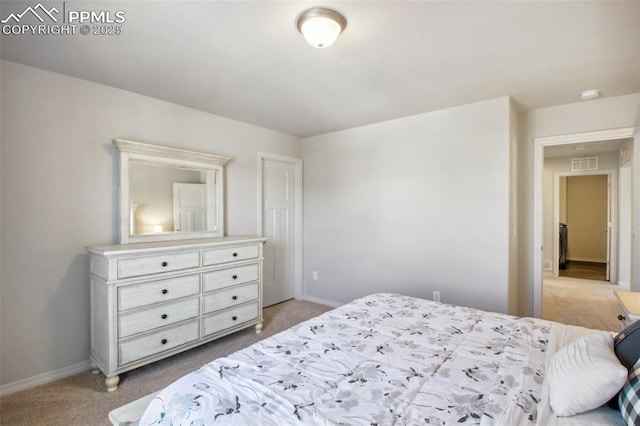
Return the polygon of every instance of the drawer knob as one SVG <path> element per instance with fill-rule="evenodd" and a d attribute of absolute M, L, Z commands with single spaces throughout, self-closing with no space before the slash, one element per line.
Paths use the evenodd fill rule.
<path fill-rule="evenodd" d="M 234 295 L 233 297 L 232 295 L 232 300 L 237 300 L 238 298 L 238 296 Z"/>
<path fill-rule="evenodd" d="M 166 295 L 168 292 L 168 290 L 167 289 L 163 289 L 161 292 Z"/>
<path fill-rule="evenodd" d="M 235 251 L 232 255 L 233 257 L 237 257 L 238 255 L 237 251 L 236 253 Z"/>
<path fill-rule="evenodd" d="M 161 342 L 164 346 L 168 341 L 167 339 L 162 339 Z"/>
<path fill-rule="evenodd" d="M 620 314 L 617 318 L 618 318 L 618 320 L 622 321 L 626 320 L 626 317 Z"/>
<path fill-rule="evenodd" d="M 163 319 L 167 319 L 168 315 L 166 314 L 162 314 L 161 317 Z"/>
<path fill-rule="evenodd" d="M 237 275 L 233 275 L 232 278 L 234 280 L 235 280 L 239 277 Z"/>
<path fill-rule="evenodd" d="M 234 321 L 238 320 L 237 319 L 237 316 L 233 316 L 232 319 Z"/>
<path fill-rule="evenodd" d="M 163 261 L 161 264 L 162 267 L 164 267 L 168 266 L 168 262 L 167 261 Z"/>

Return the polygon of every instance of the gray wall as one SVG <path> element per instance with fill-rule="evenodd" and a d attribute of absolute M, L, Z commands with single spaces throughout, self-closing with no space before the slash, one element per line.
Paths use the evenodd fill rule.
<path fill-rule="evenodd" d="M 514 116 L 514 109 L 507 97 L 306 139 L 302 145 L 298 138 L 113 88 L 3 61 L 1 71 L 0 220 L 1 250 L 0 275 L 0 385 L 6 385 L 43 374 L 86 365 L 89 351 L 88 265 L 83 246 L 118 242 L 117 160 L 110 140 L 116 137 L 232 156 L 226 175 L 226 233 L 232 235 L 256 233 L 256 152 L 261 151 L 301 158 L 304 148 L 305 170 L 304 295 L 342 303 L 372 291 L 395 291 L 431 299 L 431 290 L 440 290 L 444 301 L 513 313 L 515 291 L 519 291 L 519 313 L 530 314 L 532 297 L 532 140 L 536 137 L 640 125 L 640 94 L 541 109 Z M 518 284 L 512 279 L 514 252 L 518 252 Z M 319 270 L 319 281 L 311 280 L 312 270 Z M 518 180 L 517 206 L 514 193 L 516 175 Z M 519 120 L 519 138 L 513 136 Z M 511 231 L 517 225 L 518 237 Z M 519 139 L 517 151 L 512 144 Z"/>
<path fill-rule="evenodd" d="M 372 292 L 396 292 L 431 299 L 433 290 L 441 290 L 442 301 L 507 313 L 509 307 L 510 186 L 511 104 L 507 97 L 469 105 L 433 112 L 310 138 L 303 139 L 304 177 L 304 286 L 306 295 L 322 300 L 345 302 Z M 318 280 L 312 280 L 312 271 L 318 271 Z"/>
<path fill-rule="evenodd" d="M 261 151 L 297 157 L 301 156 L 300 139 L 295 137 L 113 88 L 4 61 L 2 65 L 2 120 L 1 207 L 2 257 L 0 383 L 4 385 L 61 369 L 85 366 L 89 356 L 89 308 L 88 257 L 84 250 L 85 245 L 118 243 L 117 156 L 110 140 L 122 138 L 231 156 L 226 175 L 226 230 L 229 235 L 255 234 L 257 230 L 257 152 Z"/>

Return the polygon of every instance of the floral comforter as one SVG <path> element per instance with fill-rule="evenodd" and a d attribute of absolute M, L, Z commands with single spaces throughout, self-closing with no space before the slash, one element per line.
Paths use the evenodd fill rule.
<path fill-rule="evenodd" d="M 515 425 L 535 424 L 544 371 L 545 354 L 552 323 L 532 318 L 521 318 L 460 307 L 394 294 L 374 294 L 360 299 L 298 325 L 224 358 L 217 359 L 173 383 L 156 396 L 143 415 L 140 425 L 197 425 L 226 424 L 277 425 L 296 424 L 323 425 L 346 424 L 350 425 L 483 424 Z"/>

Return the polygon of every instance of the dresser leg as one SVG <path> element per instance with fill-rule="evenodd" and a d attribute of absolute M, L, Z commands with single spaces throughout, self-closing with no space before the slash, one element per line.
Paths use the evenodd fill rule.
<path fill-rule="evenodd" d="M 91 373 L 95 375 L 100 373 L 100 371 L 97 365 L 92 361 L 90 361 L 90 369 Z"/>
<path fill-rule="evenodd" d="M 260 334 L 262 332 L 263 326 L 263 322 L 260 322 L 255 325 L 256 334 Z"/>
<path fill-rule="evenodd" d="M 112 392 L 116 390 L 117 390 L 120 379 L 118 375 L 110 377 L 106 377 L 105 382 L 107 388 L 107 392 Z"/>

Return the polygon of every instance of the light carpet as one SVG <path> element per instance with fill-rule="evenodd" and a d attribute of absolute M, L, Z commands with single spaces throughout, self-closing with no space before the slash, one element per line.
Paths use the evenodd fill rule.
<path fill-rule="evenodd" d="M 543 298 L 542 317 L 545 319 L 568 324 L 609 331 L 619 331 L 617 317 L 619 310 L 616 297 L 613 293 L 618 287 L 607 282 L 561 277 L 545 277 L 543 287 Z"/>

